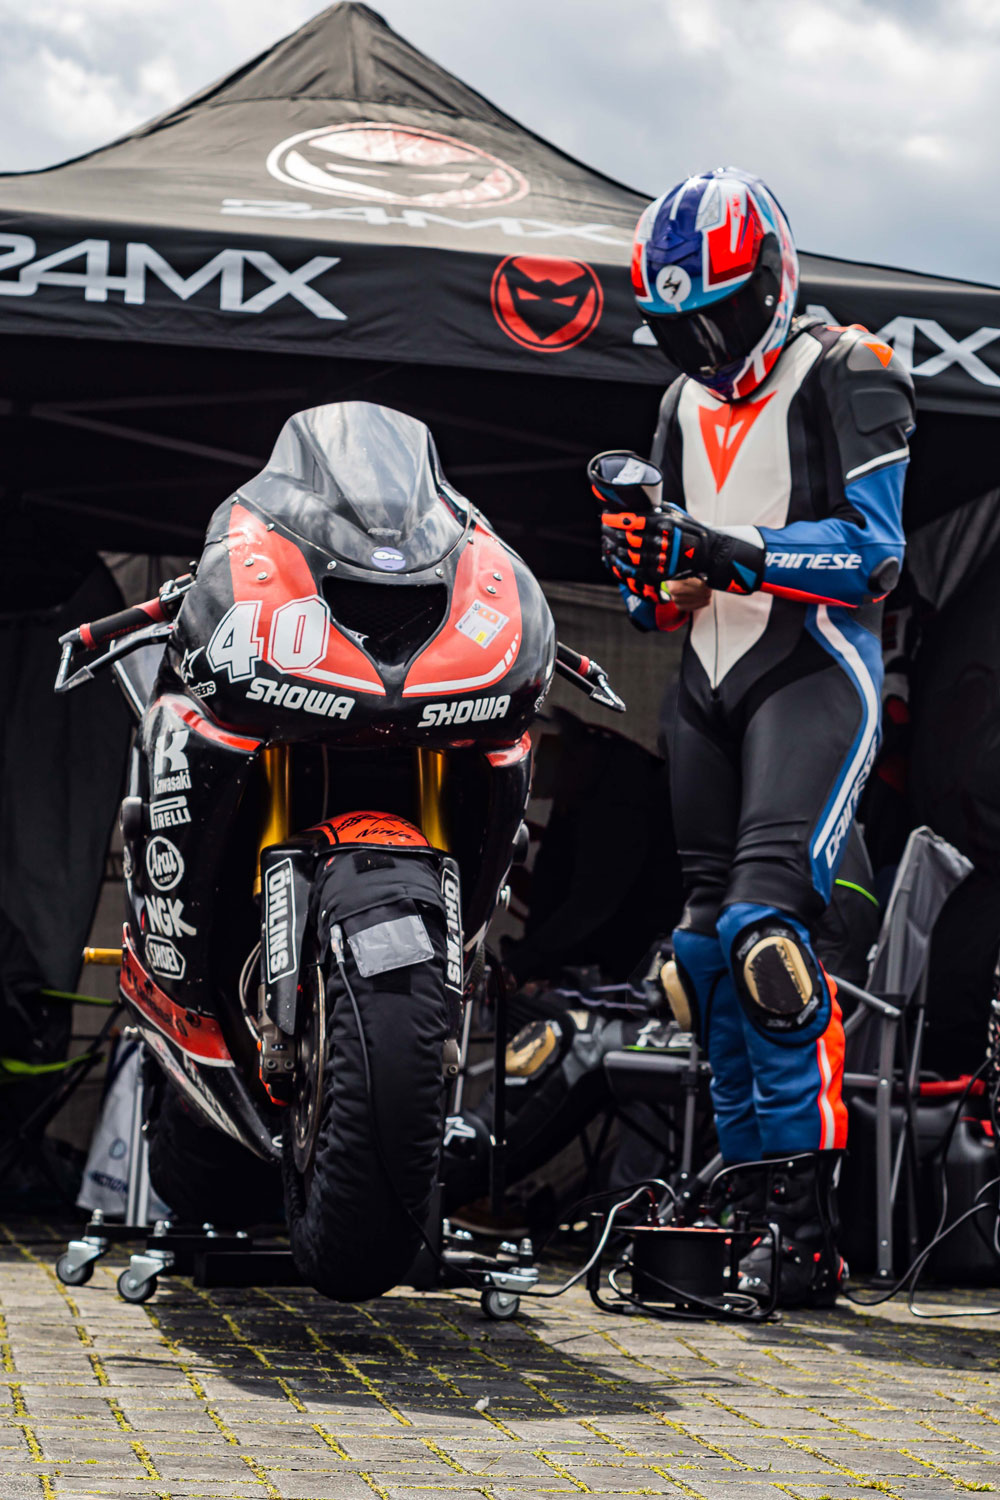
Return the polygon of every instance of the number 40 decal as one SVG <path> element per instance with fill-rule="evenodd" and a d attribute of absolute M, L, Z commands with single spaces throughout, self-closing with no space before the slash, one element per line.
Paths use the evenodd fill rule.
<path fill-rule="evenodd" d="M 287 602 L 274 612 L 266 651 L 262 650 L 258 629 L 261 601 L 245 601 L 234 604 L 222 618 L 214 631 L 206 651 L 207 662 L 215 673 L 225 671 L 232 682 L 253 678 L 258 660 L 265 659 L 282 672 L 302 671 L 314 665 L 326 654 L 330 622 L 327 606 L 318 594 Z"/>

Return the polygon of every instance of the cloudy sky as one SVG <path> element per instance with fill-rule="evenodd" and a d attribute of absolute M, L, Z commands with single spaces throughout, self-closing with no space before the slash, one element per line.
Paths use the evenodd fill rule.
<path fill-rule="evenodd" d="M 694 170 L 729 161 L 764 176 L 784 203 L 800 244 L 807 249 L 1000 283 L 1000 0 L 504 0 L 372 0 L 375 7 L 407 38 L 558 146 L 652 195 Z M 0 0 L 0 171 L 43 167 L 109 140 L 243 62 L 321 8 L 315 0 L 31 0 Z"/>

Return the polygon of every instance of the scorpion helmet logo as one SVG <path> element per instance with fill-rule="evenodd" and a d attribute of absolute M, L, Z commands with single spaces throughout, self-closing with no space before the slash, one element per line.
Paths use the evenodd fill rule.
<path fill-rule="evenodd" d="M 603 288 L 595 272 L 587 263 L 578 260 L 534 255 L 507 256 L 496 268 L 491 285 L 491 301 L 494 315 L 503 332 L 523 347 L 540 352 L 562 352 L 582 342 L 592 333 L 601 318 L 604 302 Z"/>
<path fill-rule="evenodd" d="M 361 122 L 321 127 L 296 134 L 275 146 L 267 158 L 267 171 L 274 177 L 297 188 L 379 204 L 390 204 L 421 208 L 490 208 L 522 198 L 529 190 L 528 182 L 518 170 L 480 148 L 433 131 L 378 122 Z"/>

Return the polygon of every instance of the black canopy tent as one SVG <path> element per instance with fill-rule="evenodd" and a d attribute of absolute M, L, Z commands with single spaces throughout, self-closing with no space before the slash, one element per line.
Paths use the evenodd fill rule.
<path fill-rule="evenodd" d="M 668 369 L 637 318 L 627 272 L 633 228 L 647 199 L 557 150 L 410 46 L 363 4 L 339 3 L 232 75 L 109 146 L 48 170 L 0 176 L 0 524 L 5 613 L 63 602 L 99 550 L 193 556 L 217 502 L 261 466 L 284 419 L 296 409 L 341 398 L 373 399 L 411 412 L 432 426 L 449 477 L 483 507 L 545 580 L 600 581 L 595 519 L 582 476 L 583 461 L 600 446 L 647 446 Z M 992 419 L 1000 413 L 1000 289 L 804 254 L 802 306 L 878 331 L 913 368 L 920 418 L 906 500 L 910 528 L 985 495 L 998 481 Z M 10 881 L 0 912 L 21 935 L 31 926 L 14 907 L 50 905 L 49 944 L 29 944 L 50 982 L 65 986 L 99 870 L 101 806 L 78 766 L 57 773 L 77 790 L 72 815 L 92 824 L 87 856 L 51 875 L 21 788 L 40 789 L 41 738 L 36 758 L 7 742 L 3 834 L 16 858 L 37 859 L 32 881 Z M 7 696 L 8 723 L 35 711 L 51 680 L 38 634 L 35 672 L 18 672 L 19 697 Z M 66 724 L 46 722 L 45 743 L 61 753 Z M 10 632 L 0 648 L 10 661 L 24 649 Z"/>
<path fill-rule="evenodd" d="M 364 5 L 337 4 L 237 72 L 106 148 L 46 171 L 0 176 L 0 473 L 7 513 L 33 517 L 65 542 L 142 551 L 188 551 L 216 500 L 261 464 L 285 415 L 317 401 L 359 396 L 400 406 L 430 422 L 452 479 L 475 496 L 546 578 L 600 578 L 580 462 L 597 446 L 646 443 L 667 369 L 636 316 L 627 270 L 632 231 L 646 199 L 555 149 L 410 46 Z M 881 331 L 914 368 L 922 419 L 909 502 L 915 520 L 983 492 L 996 478 L 984 417 L 1000 412 L 1000 290 L 805 254 L 803 304 Z"/>

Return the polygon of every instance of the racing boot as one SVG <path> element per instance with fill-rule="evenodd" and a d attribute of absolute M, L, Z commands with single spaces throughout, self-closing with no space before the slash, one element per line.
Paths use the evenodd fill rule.
<path fill-rule="evenodd" d="M 832 1306 L 847 1275 L 847 1267 L 836 1248 L 837 1218 L 835 1204 L 835 1183 L 842 1152 L 827 1150 L 778 1159 L 764 1171 L 765 1186 L 763 1216 L 778 1227 L 780 1237 L 777 1261 L 779 1278 L 777 1305 L 783 1308 Z M 770 1302 L 772 1291 L 773 1252 L 769 1237 L 762 1237 L 740 1262 L 739 1290 L 756 1298 L 763 1304 Z"/>

